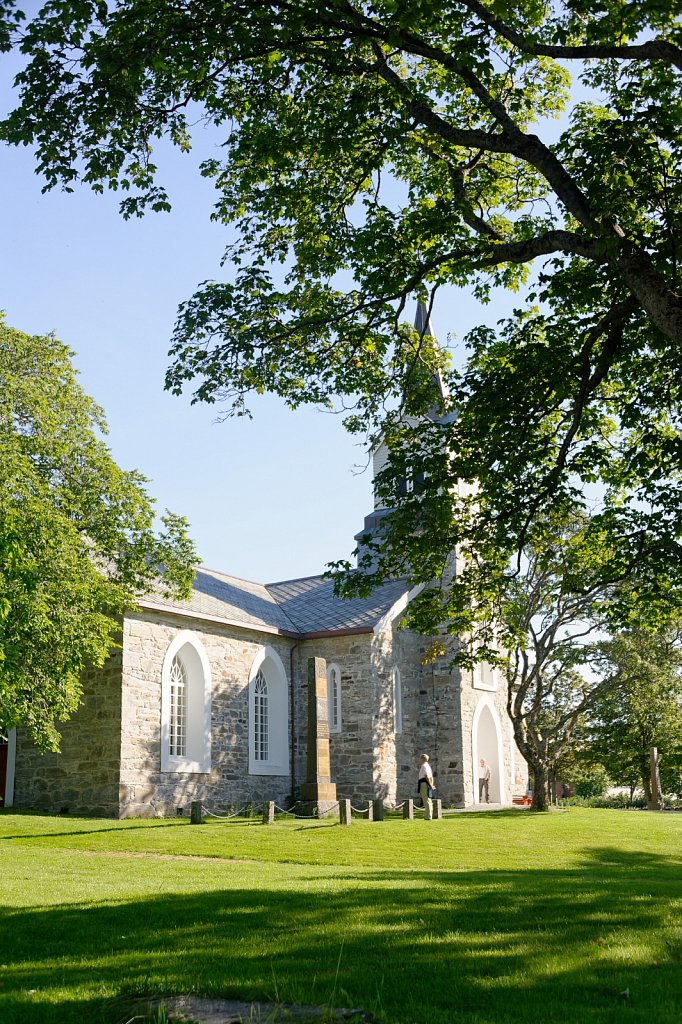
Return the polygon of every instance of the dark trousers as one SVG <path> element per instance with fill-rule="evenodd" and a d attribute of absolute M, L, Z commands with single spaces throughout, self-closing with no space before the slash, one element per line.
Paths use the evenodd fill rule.
<path fill-rule="evenodd" d="M 424 809 L 425 815 L 424 813 L 425 820 L 431 820 L 432 816 L 432 802 L 429 796 L 429 787 L 426 780 L 422 779 L 419 784 L 419 792 Z"/>
<path fill-rule="evenodd" d="M 483 795 L 485 792 L 485 802 L 488 803 L 489 801 L 489 779 L 483 778 L 479 778 L 479 802 L 483 802 Z"/>

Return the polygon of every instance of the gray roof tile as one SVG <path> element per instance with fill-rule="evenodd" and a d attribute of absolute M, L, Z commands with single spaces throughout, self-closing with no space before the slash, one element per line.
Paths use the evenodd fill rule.
<path fill-rule="evenodd" d="M 177 601 L 155 594 L 142 603 L 211 618 L 224 619 L 245 627 L 263 628 L 301 635 L 309 633 L 342 631 L 352 629 L 371 629 L 407 590 L 403 581 L 396 581 L 382 585 L 368 598 L 341 599 L 334 594 L 332 581 L 322 575 L 264 585 L 244 580 L 201 567 L 197 571 L 189 601 Z"/>
<path fill-rule="evenodd" d="M 276 600 L 289 619 L 294 622 L 299 632 L 304 633 L 362 628 L 372 628 L 407 590 L 404 581 L 394 581 L 377 588 L 369 598 L 342 599 L 335 595 L 333 581 L 322 576 L 316 576 L 266 585 L 267 590 Z"/>
<path fill-rule="evenodd" d="M 264 586 L 201 567 L 197 571 L 189 601 L 179 601 L 155 595 L 150 599 L 154 604 L 178 611 L 185 611 L 214 618 L 223 618 L 244 626 L 260 627 L 264 626 L 287 632 L 297 632 L 296 628 Z"/>

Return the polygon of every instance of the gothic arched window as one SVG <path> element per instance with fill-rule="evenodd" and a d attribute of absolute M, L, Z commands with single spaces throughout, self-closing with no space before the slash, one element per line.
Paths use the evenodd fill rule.
<path fill-rule="evenodd" d="M 165 654 L 161 683 L 161 771 L 166 772 L 183 772 L 206 773 L 210 771 L 211 759 L 211 690 L 210 665 L 201 641 L 191 630 L 182 630 L 176 636 Z"/>
<path fill-rule="evenodd" d="M 186 673 L 181 661 L 176 654 L 172 661 L 169 680 L 170 690 L 169 737 L 169 756 L 185 757 L 187 752 L 187 680 Z"/>
<path fill-rule="evenodd" d="M 254 760 L 263 762 L 268 760 L 269 751 L 268 734 L 268 688 L 267 681 L 261 669 L 258 670 L 254 685 Z"/>
<path fill-rule="evenodd" d="M 287 676 L 281 659 L 275 649 L 269 646 L 261 649 L 254 661 L 250 672 L 248 688 L 248 719 L 249 773 L 253 775 L 289 775 L 291 768 L 289 761 L 289 694 Z"/>
<path fill-rule="evenodd" d="M 337 733 L 341 731 L 341 672 L 339 666 L 335 664 L 330 664 L 327 669 L 328 720 L 330 732 Z"/>

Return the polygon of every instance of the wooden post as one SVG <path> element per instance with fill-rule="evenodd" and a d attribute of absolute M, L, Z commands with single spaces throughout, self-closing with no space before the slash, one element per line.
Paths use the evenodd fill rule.
<path fill-rule="evenodd" d="M 366 817 L 368 821 L 374 820 L 374 812 L 373 801 L 368 800 L 367 804 Z"/>
<path fill-rule="evenodd" d="M 432 815 L 433 819 L 442 819 L 442 799 L 432 799 Z"/>
<path fill-rule="evenodd" d="M 264 804 L 263 815 L 263 824 L 273 824 L 275 820 L 275 801 L 269 801 Z"/>
<path fill-rule="evenodd" d="M 375 799 L 373 802 L 373 816 L 375 821 L 384 821 L 384 805 L 382 799 Z"/>
<path fill-rule="evenodd" d="M 191 805 L 190 824 L 203 824 L 202 813 L 202 805 L 201 801 L 192 801 Z"/>
<path fill-rule="evenodd" d="M 412 798 L 410 798 L 405 800 L 403 807 L 403 819 L 413 820 L 414 816 L 414 802 Z"/>
<path fill-rule="evenodd" d="M 350 825 L 352 821 L 351 802 L 349 799 L 343 799 L 339 801 L 339 805 L 340 825 Z"/>

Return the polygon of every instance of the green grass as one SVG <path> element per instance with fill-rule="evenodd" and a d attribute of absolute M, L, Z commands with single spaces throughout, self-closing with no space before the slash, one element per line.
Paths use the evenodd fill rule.
<path fill-rule="evenodd" d="M 27 1024 L 95 1024 L 128 1021 L 134 996 L 191 993 L 232 998 L 364 1007 L 388 1022 L 410 1024 L 678 1023 L 682 1017 L 682 815 L 574 809 L 543 815 L 515 812 L 456 815 L 434 822 L 356 822 L 346 830 L 331 822 L 286 821 L 269 827 L 244 819 L 193 826 L 184 821 L 121 822 L 0 813 L 0 1021 Z"/>

